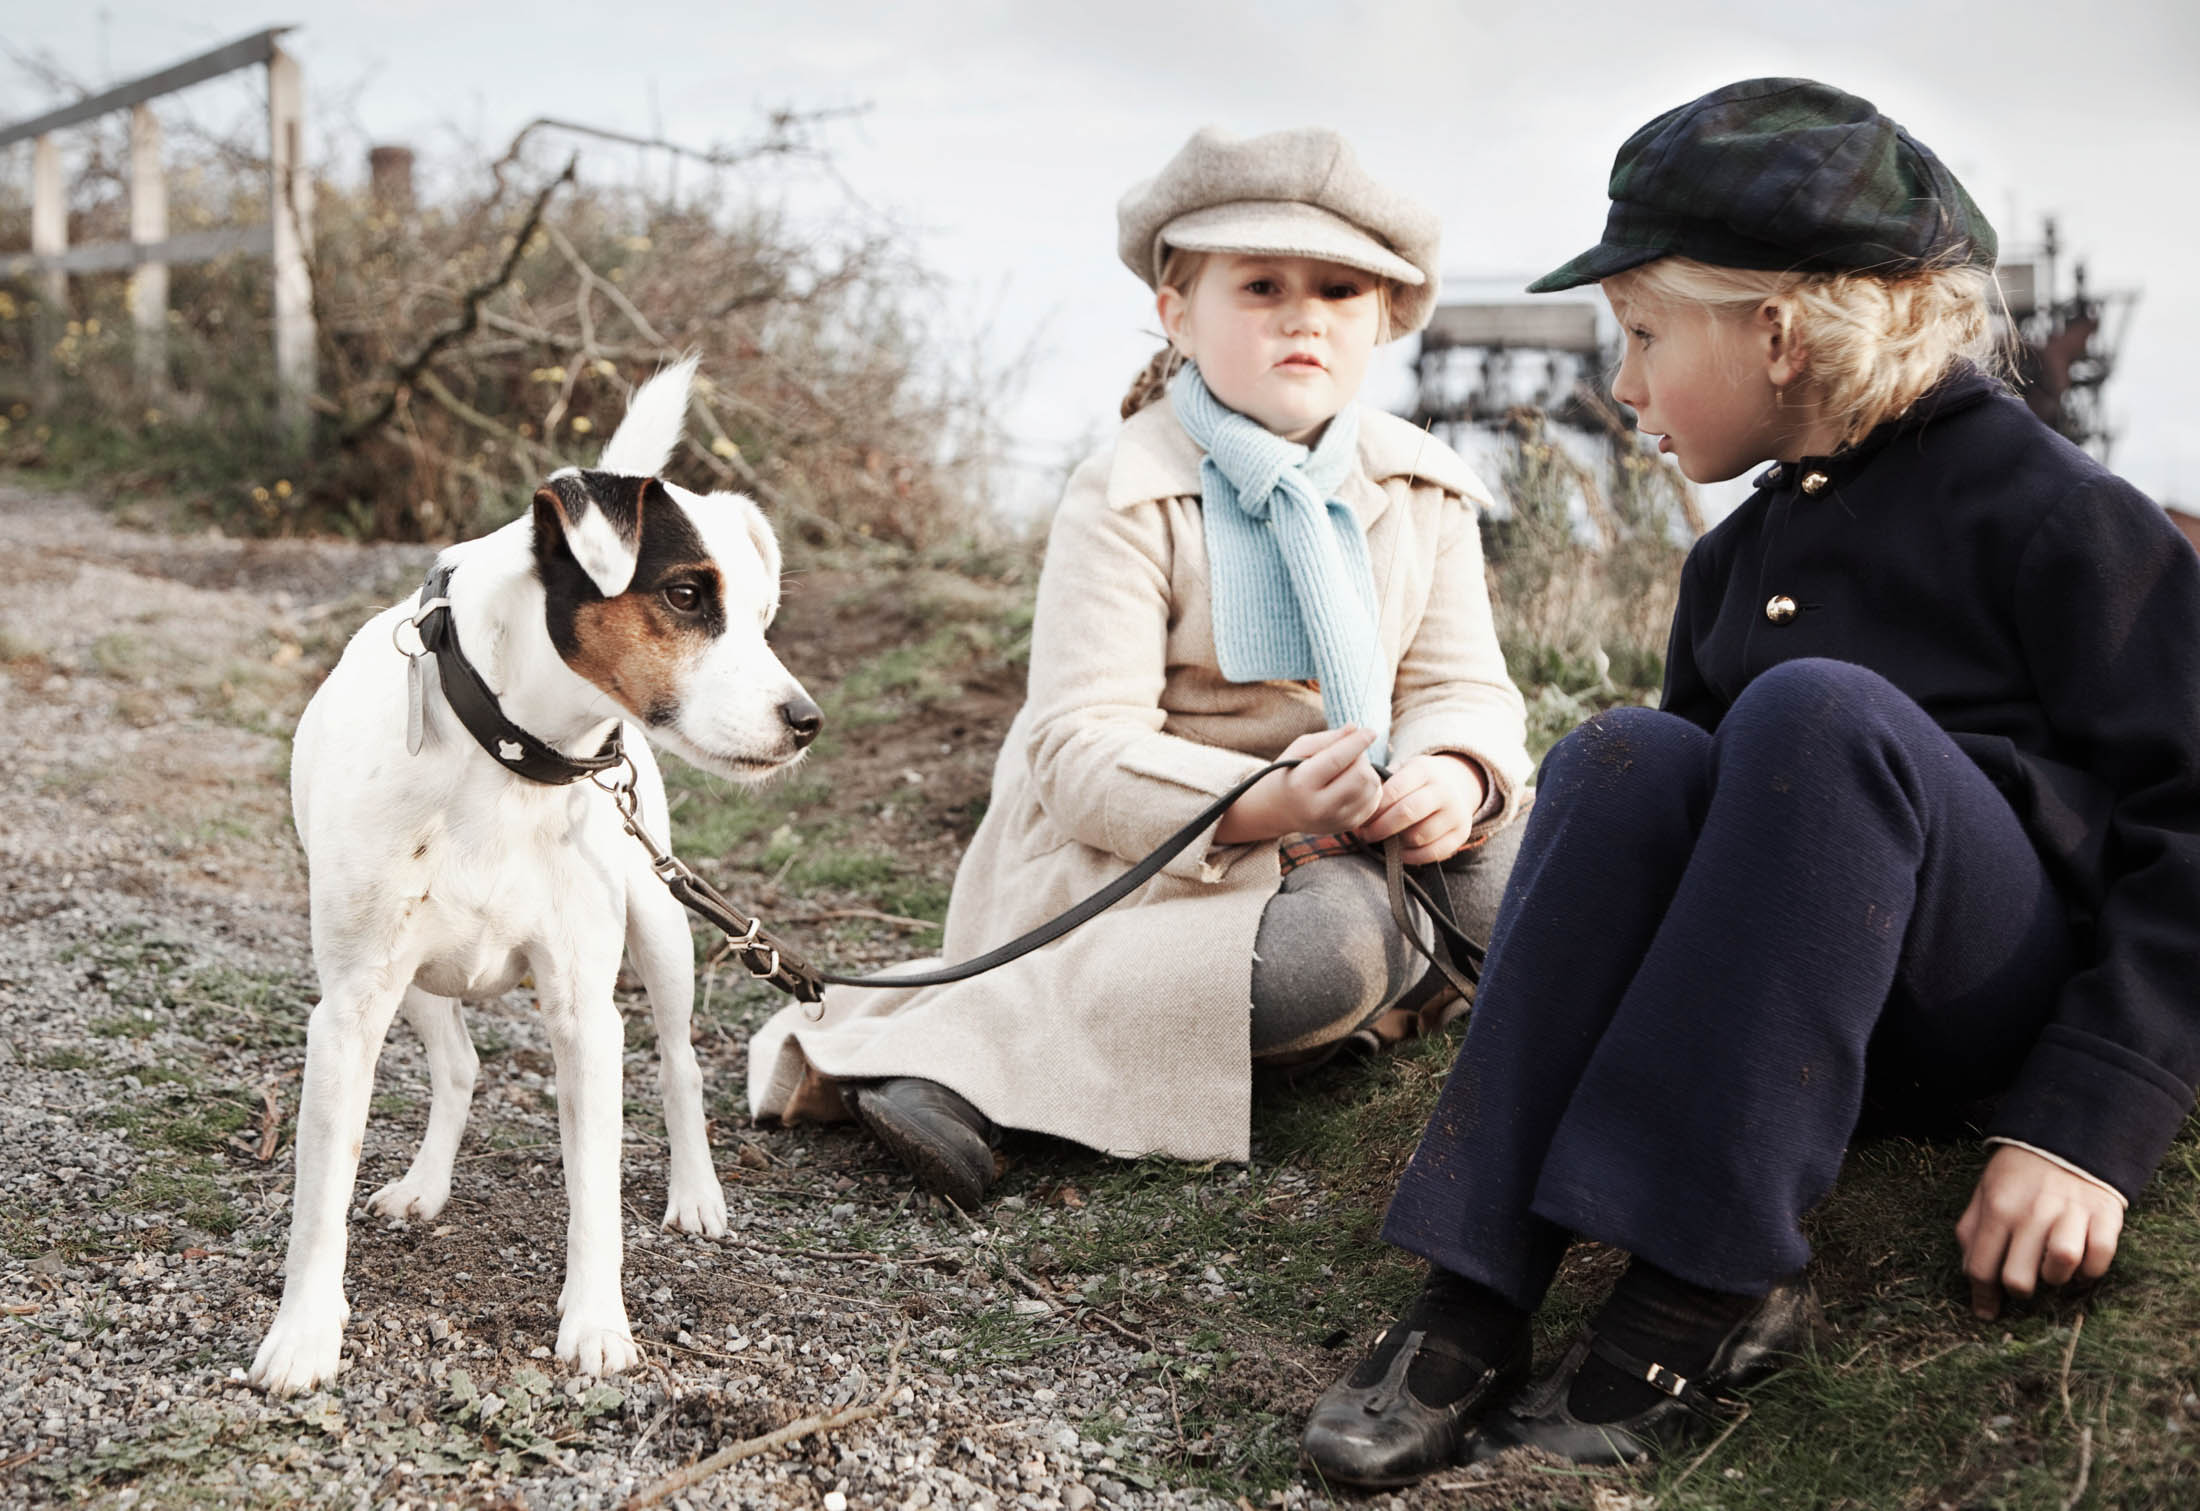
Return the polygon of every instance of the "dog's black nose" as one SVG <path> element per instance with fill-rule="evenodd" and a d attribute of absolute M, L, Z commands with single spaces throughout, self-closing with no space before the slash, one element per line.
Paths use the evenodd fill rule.
<path fill-rule="evenodd" d="M 815 739 L 822 726 L 822 713 L 818 706 L 804 694 L 797 692 L 779 705 L 780 715 L 799 746 L 805 747 Z"/>

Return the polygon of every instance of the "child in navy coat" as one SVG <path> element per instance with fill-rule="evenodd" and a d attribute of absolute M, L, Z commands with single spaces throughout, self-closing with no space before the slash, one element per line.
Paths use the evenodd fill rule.
<path fill-rule="evenodd" d="M 1601 283 L 1626 334 L 1614 392 L 1693 480 L 1724 480 L 1767 462 L 1751 498 L 1696 545 L 1684 568 L 1661 707 L 1600 714 L 1553 749 L 1494 933 L 1473 1024 L 1390 1210 L 1384 1237 L 1432 1261 L 1422 1295 L 1315 1408 L 1304 1447 L 1324 1476 L 1358 1484 L 1401 1484 L 1450 1462 L 1529 1444 L 1581 1463 L 1643 1458 L 1729 1421 L 1729 1391 L 1762 1375 L 1802 1342 L 1811 1312 L 1799 1218 L 1828 1191 L 1859 1121 L 1932 1128 L 1983 1102 L 1992 1154 L 1956 1230 L 1975 1311 L 2109 1268 L 2128 1200 L 2147 1183 L 2190 1108 L 2200 1063 L 2200 561 L 2158 508 L 2041 423 L 1987 373 L 1995 235 L 1939 160 L 1865 101 L 1804 79 L 1731 85 L 1655 119 L 1620 150 L 1604 241 L 1533 288 Z M 1573 1236 L 1603 1241 L 1633 1256 L 1611 1296 L 1549 1376 L 1526 1390 L 1530 1317 Z"/>

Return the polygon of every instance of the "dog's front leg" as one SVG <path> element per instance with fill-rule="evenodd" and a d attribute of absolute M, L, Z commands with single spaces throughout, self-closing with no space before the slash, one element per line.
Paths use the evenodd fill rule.
<path fill-rule="evenodd" d="M 328 987 L 310 1017 L 296 1138 L 296 1171 L 284 1293 L 273 1325 L 257 1353 L 249 1375 L 251 1382 L 279 1395 L 309 1389 L 336 1374 L 348 1309 L 343 1290 L 347 1212 L 358 1168 L 376 1061 L 403 991 L 402 985 L 354 980 Z"/>
<path fill-rule="evenodd" d="M 545 1019 L 553 1051 L 569 1211 L 567 1273 L 559 1304 L 562 1317 L 556 1353 L 585 1374 L 616 1373 L 639 1362 L 623 1301 L 620 1193 L 623 1026 L 611 999 L 616 954 L 595 991 L 576 992 L 573 978 L 545 980 L 538 971 Z"/>
<path fill-rule="evenodd" d="M 628 947 L 649 995 L 657 1036 L 669 1165 L 664 1227 L 714 1237 L 728 1232 L 726 1202 L 714 1168 L 706 1136 L 701 1073 L 691 1038 L 694 989 L 693 948 L 684 909 L 646 867 L 637 867 L 628 910 Z"/>

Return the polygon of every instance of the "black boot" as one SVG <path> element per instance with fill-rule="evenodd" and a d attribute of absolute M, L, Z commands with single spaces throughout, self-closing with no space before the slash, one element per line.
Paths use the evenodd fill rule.
<path fill-rule="evenodd" d="M 949 1199 L 966 1212 L 981 1203 L 995 1175 L 993 1146 L 998 1140 L 998 1128 L 965 1099 L 940 1083 L 915 1077 L 900 1077 L 861 1086 L 853 1094 L 854 1111 L 869 1131 L 912 1171 L 923 1188 Z"/>
<path fill-rule="evenodd" d="M 1469 1460 L 1484 1460 L 1514 1447 L 1531 1446 L 1576 1463 L 1598 1465 L 1639 1461 L 1708 1438 L 1732 1422 L 1741 1408 L 1731 1392 L 1763 1379 L 1805 1349 L 1818 1312 L 1810 1287 L 1797 1275 L 1756 1299 L 1691 1286 L 1637 1259 L 1603 1307 L 1550 1374 L 1505 1410 L 1489 1417 L 1468 1447 Z"/>
<path fill-rule="evenodd" d="M 1390 1326 L 1355 1367 L 1324 1394 L 1311 1414 L 1301 1442 L 1306 1459 L 1325 1480 L 1364 1487 L 1402 1486 L 1457 1461 L 1466 1435 L 1480 1415 L 1515 1389 L 1528 1373 L 1532 1343 L 1526 1314 L 1493 1292 L 1460 1276 L 1433 1267 L 1420 1295 L 1404 1317 Z"/>

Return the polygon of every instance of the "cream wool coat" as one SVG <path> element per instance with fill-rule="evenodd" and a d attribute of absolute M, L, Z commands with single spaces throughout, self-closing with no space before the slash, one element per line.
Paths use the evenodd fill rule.
<path fill-rule="evenodd" d="M 1113 878 L 1230 787 L 1324 722 L 1318 691 L 1299 683 L 1232 683 L 1221 677 L 1214 648 L 1200 494 L 1201 452 L 1163 401 L 1131 418 L 1109 449 L 1076 470 L 1052 527 L 1037 595 L 1027 703 L 1012 722 L 995 768 L 990 806 L 958 871 L 943 932 L 946 959 L 964 960 L 1038 925 Z M 1048 948 L 967 982 L 908 991 L 831 988 L 817 1022 L 792 1005 L 767 1022 L 750 1044 L 751 1113 L 779 1116 L 812 1067 L 834 1079 L 924 1076 L 953 1088 L 1000 1125 L 1051 1134 L 1116 1154 L 1241 1161 L 1249 1157 L 1251 964 L 1260 915 L 1281 881 L 1276 842 L 1229 846 L 1196 841 L 1141 890 Z M 1492 626 L 1475 513 L 1489 494 L 1454 451 L 1398 418 L 1363 413 L 1359 468 L 1338 492 L 1364 525 L 1379 601 L 1381 646 L 1395 668 L 1391 764 L 1426 751 L 1472 755 L 1494 776 L 1496 804 L 1482 829 L 1510 819 L 1528 775 L 1522 699 L 1508 678 Z"/>

